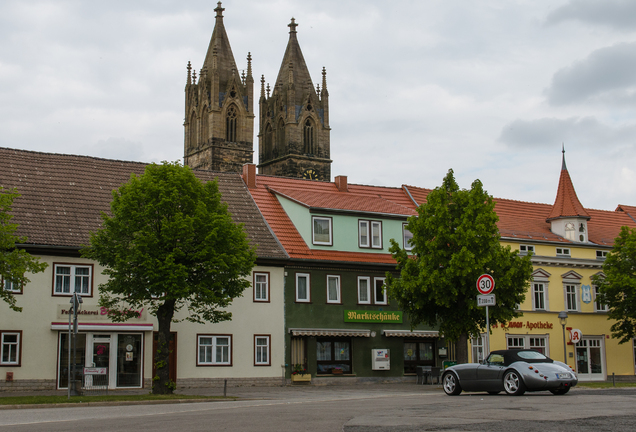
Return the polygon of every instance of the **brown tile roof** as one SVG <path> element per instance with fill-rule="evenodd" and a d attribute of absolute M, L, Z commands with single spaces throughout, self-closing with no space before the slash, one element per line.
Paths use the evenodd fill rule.
<path fill-rule="evenodd" d="M 566 217 L 582 217 L 589 218 L 590 216 L 586 211 L 580 202 L 577 196 L 572 182 L 565 164 L 565 158 L 563 155 L 563 162 L 555 201 L 551 211 L 547 217 L 548 221 L 555 219 Z"/>
<path fill-rule="evenodd" d="M 77 247 L 88 243 L 90 233 L 101 225 L 100 211 L 109 211 L 112 198 L 111 192 L 129 179 L 132 173 L 142 174 L 147 164 L 72 155 L 55 154 L 0 148 L 0 186 L 7 188 L 16 187 L 22 196 L 14 201 L 12 221 L 19 224 L 18 234 L 29 238 L 26 244 L 52 246 Z M 200 180 L 208 181 L 218 178 L 219 189 L 235 222 L 244 224 L 251 243 L 257 245 L 257 253 L 260 258 L 287 258 L 286 254 L 270 231 L 239 175 L 235 173 L 217 173 L 206 171 L 193 171 Z"/>

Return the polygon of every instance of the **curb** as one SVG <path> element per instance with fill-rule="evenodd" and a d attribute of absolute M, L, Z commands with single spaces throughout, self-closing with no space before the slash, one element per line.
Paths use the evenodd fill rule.
<path fill-rule="evenodd" d="M 235 401 L 240 398 L 227 398 L 225 399 L 184 399 L 164 400 L 128 401 L 103 401 L 95 402 L 63 403 L 37 404 L 0 405 L 0 410 L 21 409 L 34 409 L 57 408 L 84 407 L 117 406 L 140 405 L 174 404 L 197 403 L 207 403 L 216 402 Z"/>

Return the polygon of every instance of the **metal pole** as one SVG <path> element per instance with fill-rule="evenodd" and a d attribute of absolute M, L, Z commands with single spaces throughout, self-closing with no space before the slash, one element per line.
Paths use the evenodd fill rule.
<path fill-rule="evenodd" d="M 69 310 L 69 323 L 68 338 L 67 342 L 68 346 L 68 358 L 67 381 L 67 386 L 68 394 L 67 396 L 70 400 L 71 392 L 71 384 L 70 386 L 71 378 L 71 346 L 72 318 L 72 312 L 73 306 L 71 306 L 71 310 Z"/>
<path fill-rule="evenodd" d="M 72 391 L 72 395 L 77 395 L 76 380 L 76 352 L 77 346 L 76 348 L 77 328 L 78 325 L 77 320 L 77 307 L 78 309 L 77 295 L 75 292 L 73 295 L 73 310 L 74 322 L 73 329 L 72 350 L 73 354 L 72 359 L 72 384 L 73 388 Z"/>
<path fill-rule="evenodd" d="M 562 324 L 563 342 L 564 359 L 564 363 L 567 364 L 567 358 L 566 347 L 565 328 L 565 324 Z"/>
<path fill-rule="evenodd" d="M 490 351 L 490 339 L 489 332 L 490 334 L 489 317 L 489 308 L 490 307 L 486 306 L 486 322 L 487 326 L 486 341 L 486 350 L 484 354 L 485 358 L 489 355 Z"/>

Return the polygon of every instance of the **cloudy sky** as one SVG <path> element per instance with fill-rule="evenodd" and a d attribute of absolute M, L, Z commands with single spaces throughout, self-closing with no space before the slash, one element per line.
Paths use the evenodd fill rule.
<path fill-rule="evenodd" d="M 581 202 L 587 207 L 614 210 L 617 204 L 636 204 L 636 0 L 441 0 L 414 1 L 341 0 L 306 1 L 224 0 L 226 28 L 239 69 L 245 68 L 247 51 L 252 53 L 257 95 L 260 74 L 273 83 L 286 47 L 290 17 L 296 17 L 300 44 L 315 84 L 326 66 L 330 99 L 332 175 L 348 175 L 351 182 L 392 186 L 407 184 L 431 188 L 438 186 L 450 167 L 463 188 L 478 177 L 492 196 L 544 203 L 554 202 L 561 164 L 561 144 L 565 144 L 567 164 Z M 0 5 L 0 147 L 143 161 L 179 160 L 183 155 L 184 87 L 188 60 L 197 70 L 201 67 L 213 28 L 215 0 L 112 0 L 105 2 L 70 0 L 1 0 Z"/>

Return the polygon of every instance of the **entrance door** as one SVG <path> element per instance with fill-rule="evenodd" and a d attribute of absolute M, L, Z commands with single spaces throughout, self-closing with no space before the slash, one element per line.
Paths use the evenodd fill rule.
<path fill-rule="evenodd" d="M 603 362 L 603 338 L 584 338 L 576 344 L 576 356 L 577 372 L 579 380 L 605 380 L 605 376 Z"/>
<path fill-rule="evenodd" d="M 86 367 L 107 368 L 107 375 L 97 375 L 93 377 L 90 385 L 94 386 L 101 385 L 111 388 L 115 388 L 115 355 L 111 355 L 111 342 L 113 339 L 110 334 L 88 333 L 88 343 L 86 359 Z"/>

